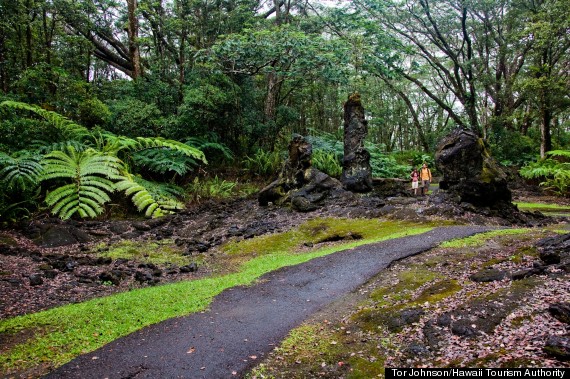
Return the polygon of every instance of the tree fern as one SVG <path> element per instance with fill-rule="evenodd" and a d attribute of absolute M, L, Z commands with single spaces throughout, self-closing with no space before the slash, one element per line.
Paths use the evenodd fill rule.
<path fill-rule="evenodd" d="M 118 179 L 123 164 L 117 157 L 103 154 L 95 150 L 91 149 L 78 153 L 72 146 L 64 151 L 55 151 L 47 155 L 43 162 L 44 173 L 41 180 L 56 179 L 68 179 L 70 183 L 63 185 L 48 193 L 45 200 L 51 208 L 52 213 L 57 215 L 63 219 L 67 219 L 76 213 L 83 217 L 95 217 L 103 212 L 103 204 L 111 200 L 108 194 L 113 192 L 115 187 L 111 179 Z"/>
<path fill-rule="evenodd" d="M 568 195 L 570 187 L 570 162 L 562 162 L 551 157 L 562 158 L 559 160 L 570 159 L 570 152 L 562 150 L 555 150 L 547 153 L 549 157 L 545 159 L 530 163 L 522 167 L 520 171 L 521 176 L 528 179 L 544 179 L 544 181 L 539 184 L 561 195 Z"/>
<path fill-rule="evenodd" d="M 149 185 L 150 182 L 141 179 L 127 173 L 123 177 L 116 185 L 117 189 L 124 192 L 127 196 L 130 196 L 134 204 L 140 212 L 145 212 L 146 217 L 159 217 L 168 214 L 173 213 L 172 211 L 183 208 L 183 204 L 170 197 L 162 196 L 156 192 L 156 187 Z"/>
<path fill-rule="evenodd" d="M 166 148 L 174 150 L 194 159 L 207 163 L 207 161 L 203 152 L 197 148 L 188 145 L 178 141 L 165 139 L 160 137 L 148 138 L 150 137 L 138 137 L 135 139 L 137 143 L 133 147 L 133 151 L 140 151 L 149 149 L 160 148 Z"/>
<path fill-rule="evenodd" d="M 229 160 L 233 160 L 234 156 L 230 149 L 225 145 L 221 143 L 210 141 L 203 138 L 194 137 L 188 138 L 185 142 L 185 144 L 198 149 L 202 151 L 207 150 L 212 150 L 220 152 L 224 157 Z"/>
<path fill-rule="evenodd" d="M 144 167 L 151 171 L 163 174 L 168 172 L 172 172 L 182 176 L 189 172 L 191 168 L 198 165 L 198 162 L 194 159 L 177 151 L 173 151 L 168 149 L 151 149 L 149 150 L 143 150 L 133 154 L 132 158 L 136 166 Z"/>
<path fill-rule="evenodd" d="M 36 140 L 31 142 L 31 149 L 36 151 L 42 154 L 48 154 L 54 151 L 65 151 L 68 147 L 72 146 L 77 152 L 87 150 L 89 147 L 89 145 L 81 141 L 77 140 L 71 140 L 55 142 L 41 141 Z"/>
<path fill-rule="evenodd" d="M 43 171 L 42 165 L 40 163 L 41 156 L 29 152 L 25 152 L 18 156 L 11 156 L 4 153 L 0 152 L 0 180 L 4 182 L 7 188 L 12 189 L 18 189 L 25 190 L 30 187 L 34 187 L 38 184 Z"/>
<path fill-rule="evenodd" d="M 207 163 L 204 153 L 199 149 L 174 140 L 169 140 L 158 137 L 153 138 L 149 137 L 142 137 L 132 138 L 121 136 L 117 136 L 111 133 L 106 132 L 101 134 L 98 140 L 97 145 L 101 150 L 121 154 L 121 152 L 128 152 L 123 154 L 125 161 L 131 161 L 136 166 L 142 166 L 152 171 L 164 174 L 168 171 L 173 171 L 180 175 L 186 174 L 192 167 L 202 163 Z"/>
<path fill-rule="evenodd" d="M 46 110 L 37 106 L 21 102 L 11 101 L 5 101 L 0 104 L 0 106 L 20 110 L 28 111 L 34 113 L 47 121 L 61 132 L 66 139 L 79 139 L 91 135 L 88 129 L 55 112 Z"/>

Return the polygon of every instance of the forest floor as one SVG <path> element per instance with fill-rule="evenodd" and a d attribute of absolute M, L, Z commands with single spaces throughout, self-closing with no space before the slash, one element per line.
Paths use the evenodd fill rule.
<path fill-rule="evenodd" d="M 383 367 L 456 366 L 502 367 L 517 366 L 569 367 L 569 362 L 555 359 L 543 351 L 544 343 L 549 336 L 568 334 L 570 328 L 551 317 L 546 310 L 550 303 L 570 300 L 569 273 L 554 269 L 517 281 L 511 280 L 509 274 L 532 267 L 538 259 L 536 241 L 569 229 L 568 222 L 559 218 L 560 223 L 523 230 L 523 234 L 499 235 L 470 246 L 438 247 L 423 254 L 397 262 L 359 290 L 317 314 L 289 336 L 250 376 L 255 377 L 368 377 L 382 375 Z M 231 261 L 224 261 L 219 248 L 229 241 L 249 239 L 268 234 L 285 232 L 315 217 L 389 217 L 378 209 L 352 204 L 344 204 L 311 214 L 301 214 L 277 207 L 261 208 L 251 199 L 203 204 L 161 221 L 151 220 L 94 221 L 63 223 L 53 219 L 37 220 L 17 230 L 0 230 L 0 320 L 145 286 L 202 278 L 232 270 Z M 569 205 L 566 199 L 518 193 L 515 201 Z M 475 282 L 470 278 L 485 267 L 508 274 L 498 280 Z M 429 198 L 394 200 L 395 210 L 424 206 Z M 182 258 L 179 262 L 161 261 L 152 254 L 158 250 L 174 252 Z M 14 342 L 0 335 L 0 354 L 6 353 Z M 460 221 L 464 223 L 480 223 L 484 218 L 465 215 Z M 496 307 L 498 316 L 486 317 L 484 309 Z M 124 258 L 116 258 L 124 253 L 140 254 Z M 436 224 L 445 222 L 438 218 L 428 220 Z M 478 323 L 483 319 L 492 319 L 491 323 Z M 51 234 L 56 236 L 55 241 L 45 236 Z M 467 325 L 457 320 L 472 320 Z M 497 224 L 497 220 L 488 219 L 491 224 Z"/>

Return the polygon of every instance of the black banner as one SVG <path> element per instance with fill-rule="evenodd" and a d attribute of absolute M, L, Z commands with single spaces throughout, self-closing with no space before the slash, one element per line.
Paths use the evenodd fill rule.
<path fill-rule="evenodd" d="M 385 375 L 386 379 L 423 378 L 443 378 L 447 377 L 452 378 L 484 377 L 495 378 L 513 377 L 528 378 L 542 378 L 565 379 L 570 379 L 570 368 L 472 368 L 474 369 L 466 368 L 385 368 Z"/>

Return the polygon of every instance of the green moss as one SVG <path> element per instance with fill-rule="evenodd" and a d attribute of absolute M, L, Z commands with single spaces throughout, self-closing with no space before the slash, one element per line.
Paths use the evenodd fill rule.
<path fill-rule="evenodd" d="M 542 203 L 517 202 L 513 203 L 518 206 L 519 209 L 524 210 L 551 210 L 566 211 L 570 211 L 570 206 L 548 203 L 550 204 Z"/>
<path fill-rule="evenodd" d="M 263 236 L 253 239 L 230 242 L 222 247 L 223 251 L 231 255 L 262 255 L 275 252 L 296 252 L 305 244 L 317 244 L 326 241 L 338 241 L 359 239 L 360 241 L 350 247 L 379 241 L 397 232 L 400 236 L 425 232 L 431 229 L 430 225 L 420 226 L 411 223 L 396 221 L 384 221 L 377 219 L 354 219 L 332 218 L 315 218 L 287 232 Z"/>
<path fill-rule="evenodd" d="M 7 235 L 0 234 L 0 244 L 3 245 L 13 246 L 17 246 L 17 241 L 13 238 Z"/>
<path fill-rule="evenodd" d="M 170 263 L 178 265 L 184 265 L 189 263 L 189 258 L 181 254 L 184 252 L 170 240 L 164 240 L 156 242 L 142 241 L 133 241 L 125 240 L 112 245 L 101 244 L 96 247 L 97 255 L 103 257 L 108 257 L 114 259 L 123 259 L 134 260 L 146 263 L 161 264 L 165 264 Z"/>
<path fill-rule="evenodd" d="M 398 282 L 394 285 L 378 288 L 377 290 L 373 291 L 370 297 L 380 305 L 402 300 L 409 299 L 411 296 L 411 292 L 415 290 L 424 284 L 442 276 L 432 271 L 426 269 L 420 265 L 412 265 L 409 269 L 398 273 Z"/>
<path fill-rule="evenodd" d="M 289 356 L 291 361 L 301 364 L 314 363 L 315 359 L 330 360 L 338 351 L 340 347 L 337 341 L 334 341 L 330 335 L 324 339 L 319 325 L 311 324 L 306 324 L 291 331 L 279 348 L 275 349 L 275 354 Z"/>
<path fill-rule="evenodd" d="M 523 325 L 525 321 L 532 319 L 533 318 L 529 315 L 525 315 L 527 316 L 520 316 L 512 319 L 511 321 L 511 325 L 518 328 L 519 327 Z"/>
<path fill-rule="evenodd" d="M 414 302 L 416 304 L 422 304 L 426 302 L 433 303 L 438 302 L 446 298 L 451 296 L 462 289 L 462 288 L 456 280 L 441 280 L 426 288 L 418 295 Z"/>
<path fill-rule="evenodd" d="M 352 370 L 348 374 L 347 379 L 366 379 L 371 378 L 384 377 L 385 373 L 385 357 L 381 356 L 376 359 L 368 359 L 360 357 L 355 356 L 350 358 L 348 362 Z"/>
<path fill-rule="evenodd" d="M 497 237 L 505 236 L 527 234 L 532 230 L 528 228 L 522 228 L 520 229 L 506 229 L 496 230 L 479 234 L 464 238 L 456 239 L 442 243 L 439 247 L 446 248 L 454 248 L 475 247 L 479 247 L 484 245 L 487 240 Z"/>

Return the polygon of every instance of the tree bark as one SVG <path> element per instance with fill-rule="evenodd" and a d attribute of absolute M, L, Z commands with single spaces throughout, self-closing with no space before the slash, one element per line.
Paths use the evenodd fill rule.
<path fill-rule="evenodd" d="M 33 51 L 32 53 L 33 46 L 33 42 L 32 23 L 35 18 L 35 12 L 32 16 L 32 18 L 27 20 L 26 29 L 26 62 L 25 67 L 31 67 L 33 63 Z M 32 2 L 29 0 L 26 3 L 26 9 L 29 15 L 32 9 Z"/>
<path fill-rule="evenodd" d="M 137 15 L 137 0 L 127 0 L 128 10 L 128 28 L 129 50 L 130 59 L 132 63 L 132 78 L 136 80 L 138 78 L 142 75 L 141 63 L 140 58 L 140 51 L 138 41 L 138 35 L 139 25 Z"/>
<path fill-rule="evenodd" d="M 541 113 L 541 125 L 540 127 L 541 135 L 540 154 L 541 158 L 545 158 L 548 151 L 552 150 L 551 133 L 551 129 L 552 113 L 548 106 L 543 106 Z"/>
<path fill-rule="evenodd" d="M 8 79 L 6 69 L 6 65 L 5 46 L 5 42 L 6 38 L 4 33 L 0 31 L 0 86 L 5 94 L 8 92 Z"/>

